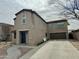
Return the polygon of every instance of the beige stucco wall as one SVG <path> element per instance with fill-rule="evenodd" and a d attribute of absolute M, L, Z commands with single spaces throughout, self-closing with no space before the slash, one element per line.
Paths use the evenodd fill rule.
<path fill-rule="evenodd" d="M 23 12 L 18 15 L 16 17 L 14 29 L 16 30 L 16 39 L 15 40 L 17 41 L 14 41 L 18 44 L 20 44 L 20 38 L 19 31 L 28 31 L 32 28 L 31 19 L 31 13 L 29 12 Z M 26 18 L 26 23 L 24 24 L 23 25 L 22 20 L 24 13 L 26 15 L 27 19 Z M 26 42 L 28 43 L 27 40 Z"/>
<path fill-rule="evenodd" d="M 46 32 L 47 27 L 46 23 L 43 22 L 39 17 L 34 14 L 32 14 L 32 13 L 27 11 L 28 12 L 24 11 L 26 12 L 23 12 L 17 15 L 16 17 L 14 29 L 16 30 L 16 37 L 15 42 L 18 44 L 20 44 L 20 38 L 19 31 L 28 31 L 28 39 L 26 41 L 28 45 L 35 45 L 42 41 L 43 37 L 44 39 L 45 34 L 47 31 Z M 24 22 L 27 22 L 23 24 L 22 22 L 22 18 L 25 13 L 26 17 L 26 21 Z"/>
<path fill-rule="evenodd" d="M 31 29 L 31 38 L 29 40 L 30 43 L 33 44 L 37 44 L 42 41 L 43 41 L 43 39 L 45 36 L 47 32 L 47 24 L 36 15 L 34 13 L 33 16 L 34 17 L 32 21 L 33 25 L 33 29 Z"/>
<path fill-rule="evenodd" d="M 0 34 L 2 34 L 2 26 L 0 26 Z"/>
<path fill-rule="evenodd" d="M 9 30 L 10 34 L 9 40 L 12 42 L 13 42 L 13 37 L 14 37 L 12 32 L 14 28 L 14 24 L 13 26 L 10 26 L 10 32 Z"/>
<path fill-rule="evenodd" d="M 2 30 L 2 26 L 0 26 L 0 39 L 2 39 L 2 34 L 3 34 Z"/>

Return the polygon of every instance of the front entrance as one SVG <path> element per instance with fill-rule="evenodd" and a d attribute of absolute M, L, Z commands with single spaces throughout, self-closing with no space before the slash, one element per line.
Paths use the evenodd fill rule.
<path fill-rule="evenodd" d="M 27 36 L 27 31 L 20 31 L 20 43 L 22 44 L 26 44 Z"/>

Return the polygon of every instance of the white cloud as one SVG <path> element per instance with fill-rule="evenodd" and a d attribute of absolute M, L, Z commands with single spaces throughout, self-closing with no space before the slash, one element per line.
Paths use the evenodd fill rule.
<path fill-rule="evenodd" d="M 22 6 L 15 1 L 9 0 L 0 0 L 0 22 L 13 24 L 13 19 L 15 15 L 16 12 L 23 8 L 23 6 Z"/>
<path fill-rule="evenodd" d="M 33 10 L 36 10 L 41 16 L 44 17 L 44 19 L 50 19 L 53 18 L 53 16 L 55 17 L 55 16 L 58 16 L 56 14 L 58 14 L 58 12 L 56 10 L 59 10 L 55 8 L 55 4 L 54 4 L 50 6 L 48 5 L 48 2 L 49 0 L 14 0 L 13 2 L 12 0 L 0 0 L 0 8 L 2 9 L 0 10 L 0 15 L 1 17 L 0 18 L 1 21 L 0 22 L 7 22 L 7 23 L 12 23 L 13 24 L 13 20 L 12 20 L 15 17 L 14 14 L 20 10 L 24 8 L 27 8 L 27 9 L 33 9 Z M 55 11 L 54 13 L 53 11 Z M 50 15 L 52 15 L 51 17 Z M 4 10 L 4 11 L 3 10 Z M 5 11 L 6 10 L 6 11 Z M 41 13 L 42 12 L 42 13 Z M 50 16 L 50 17 L 49 16 Z M 8 22 L 7 21 L 8 21 Z"/>
<path fill-rule="evenodd" d="M 42 8 L 45 6 L 48 0 L 16 0 L 17 2 L 18 3 L 22 5 L 23 6 L 25 7 L 23 8 L 27 8 L 37 10 L 41 9 Z M 39 8 L 39 9 L 38 9 L 38 8 Z"/>

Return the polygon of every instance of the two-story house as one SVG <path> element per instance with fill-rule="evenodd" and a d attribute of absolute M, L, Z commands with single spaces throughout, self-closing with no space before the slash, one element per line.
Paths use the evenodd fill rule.
<path fill-rule="evenodd" d="M 43 18 L 39 16 L 36 12 L 31 10 L 24 9 L 20 11 L 21 12 L 16 13 L 16 18 L 14 20 L 15 23 L 14 30 L 15 28 L 14 33 L 14 40 L 13 38 L 14 42 L 16 42 L 18 44 L 22 44 L 35 45 L 42 41 L 45 36 L 45 35 L 47 32 L 47 25 L 45 21 L 44 19 L 43 21 Z"/>
<path fill-rule="evenodd" d="M 57 37 L 61 39 L 66 39 L 67 37 L 68 28 L 67 27 L 68 23 L 67 25 L 67 20 L 62 21 L 50 22 L 46 22 L 39 14 L 32 10 L 26 9 L 24 9 L 15 14 L 16 16 L 16 18 L 14 18 L 14 22 L 15 26 L 14 24 L 14 30 L 12 36 L 13 34 L 13 38 L 12 38 L 14 43 L 19 44 L 35 45 L 36 45 L 44 40 L 42 39 L 46 37 L 48 37 L 46 38 L 53 39 L 57 38 Z M 58 37 L 58 35 L 59 35 L 62 37 Z M 63 38 L 62 36 L 63 35 Z"/>

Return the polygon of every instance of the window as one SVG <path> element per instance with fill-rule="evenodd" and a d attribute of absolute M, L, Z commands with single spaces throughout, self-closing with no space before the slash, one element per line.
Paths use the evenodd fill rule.
<path fill-rule="evenodd" d="M 47 38 L 47 33 L 45 35 Z"/>
<path fill-rule="evenodd" d="M 64 22 L 60 23 L 55 23 L 51 25 L 52 29 L 64 29 L 66 27 Z"/>
<path fill-rule="evenodd" d="M 14 39 L 16 39 L 16 31 L 14 31 Z"/>
<path fill-rule="evenodd" d="M 22 24 L 25 24 L 26 22 L 26 16 L 24 14 L 21 20 Z"/>
<path fill-rule="evenodd" d="M 57 28 L 59 29 L 63 29 L 64 27 L 64 23 L 57 23 Z"/>
<path fill-rule="evenodd" d="M 25 23 L 25 19 L 23 19 L 23 25 Z"/>

